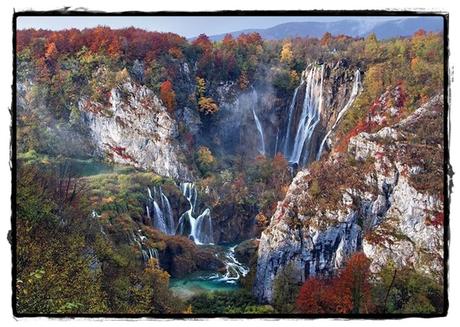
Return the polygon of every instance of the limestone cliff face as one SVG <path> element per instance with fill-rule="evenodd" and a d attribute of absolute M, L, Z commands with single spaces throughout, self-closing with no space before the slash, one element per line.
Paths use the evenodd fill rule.
<path fill-rule="evenodd" d="M 115 163 L 127 164 L 144 169 L 151 169 L 160 175 L 181 180 L 187 180 L 191 179 L 192 174 L 185 164 L 181 148 L 176 139 L 178 135 L 177 124 L 157 97 L 150 89 L 128 80 L 117 88 L 112 89 L 109 101 L 110 104 L 105 106 L 99 103 L 83 100 L 79 102 L 79 108 L 83 114 L 84 123 L 89 126 L 92 139 L 100 153 L 109 156 Z"/>
<path fill-rule="evenodd" d="M 273 282 L 278 272 L 291 261 L 297 271 L 298 281 L 302 282 L 313 275 L 328 276 L 343 265 L 349 255 L 357 251 L 363 251 L 371 260 L 371 271 L 376 272 L 390 261 L 399 266 L 408 266 L 442 279 L 443 263 L 443 168 L 442 97 L 438 96 L 400 122 L 383 128 L 374 133 L 361 133 L 350 140 L 346 154 L 335 153 L 326 161 L 321 161 L 307 170 L 300 171 L 294 179 L 284 200 L 280 202 L 268 228 L 262 233 L 258 253 L 258 260 L 254 293 L 261 302 L 270 302 L 273 298 Z M 395 108 L 386 108 L 390 113 Z"/>
<path fill-rule="evenodd" d="M 343 264 L 347 257 L 361 248 L 362 244 L 362 228 L 358 225 L 358 214 L 350 210 L 346 211 L 337 210 L 328 212 L 328 216 L 331 220 L 329 226 L 325 228 L 321 227 L 320 217 L 309 217 L 302 215 L 297 216 L 297 222 L 293 223 L 290 216 L 293 212 L 288 208 L 294 206 L 298 197 L 306 196 L 308 189 L 308 184 L 304 184 L 304 178 L 308 176 L 308 172 L 304 171 L 298 173 L 292 184 L 284 201 L 280 203 L 273 217 L 269 228 L 264 231 L 260 239 L 256 277 L 254 291 L 259 300 L 263 302 L 272 302 L 273 283 L 278 271 L 292 262 L 297 274 L 298 282 L 304 282 L 309 276 L 322 275 L 329 275 Z"/>

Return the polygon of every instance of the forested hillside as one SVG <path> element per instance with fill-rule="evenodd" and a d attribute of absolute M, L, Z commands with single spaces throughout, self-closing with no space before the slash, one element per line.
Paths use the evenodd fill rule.
<path fill-rule="evenodd" d="M 220 41 L 212 41 L 204 34 L 191 41 L 172 33 L 149 32 L 135 28 L 118 29 L 100 28 L 55 31 L 27 29 L 16 32 L 16 238 L 16 313 L 50 314 L 113 313 L 129 314 L 338 313 L 443 313 L 444 203 L 444 49 L 442 33 L 419 31 L 409 37 L 378 40 L 374 33 L 362 39 L 326 33 L 320 38 L 291 38 L 265 41 L 258 33 L 243 34 L 235 38 L 228 34 Z"/>

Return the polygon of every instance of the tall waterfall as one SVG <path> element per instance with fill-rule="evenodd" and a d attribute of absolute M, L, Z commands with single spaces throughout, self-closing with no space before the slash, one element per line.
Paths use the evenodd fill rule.
<path fill-rule="evenodd" d="M 154 189 L 153 196 L 151 189 L 147 188 L 149 196 L 149 204 L 146 206 L 147 216 L 151 221 L 153 226 L 161 231 L 166 234 L 170 235 L 174 235 L 175 231 L 175 224 L 171 207 L 169 200 L 163 192 L 161 188 L 155 186 Z"/>
<path fill-rule="evenodd" d="M 263 130 L 261 123 L 256 113 L 255 109 L 257 102 L 257 93 L 255 89 L 253 87 L 252 92 L 252 112 L 254 117 L 255 123 L 256 121 L 256 126 L 260 135 L 261 141 L 261 147 L 259 150 L 259 152 L 263 155 L 265 155 L 265 142 Z"/>
<path fill-rule="evenodd" d="M 298 91 L 301 86 L 302 86 L 304 82 L 302 73 L 302 78 L 300 84 L 296 88 L 293 95 L 289 108 L 288 124 L 287 127 L 285 140 L 284 147 L 284 154 L 287 155 L 288 151 L 291 129 L 292 115 L 295 107 L 297 96 Z"/>
<path fill-rule="evenodd" d="M 274 154 L 275 156 L 278 152 L 279 135 L 280 130 L 279 129 L 278 127 L 276 135 L 275 146 Z"/>
<path fill-rule="evenodd" d="M 300 117 L 297 127 L 292 149 L 289 153 L 291 140 L 290 139 L 292 119 L 292 114 L 295 109 L 296 99 L 298 88 L 294 93 L 289 110 L 289 114 L 286 139 L 285 140 L 285 155 L 291 163 L 299 164 L 303 155 L 303 161 L 307 160 L 312 149 L 310 147 L 310 142 L 314 131 L 319 122 L 323 103 L 323 85 L 324 65 L 319 66 L 315 65 L 303 72 L 304 75 L 300 87 L 305 86 L 305 94 Z"/>
<path fill-rule="evenodd" d="M 199 216 L 195 218 L 194 215 L 196 212 L 197 191 L 194 183 L 181 183 L 181 189 L 183 194 L 189 203 L 190 207 L 186 212 L 181 215 L 178 225 L 176 233 L 177 234 L 189 236 L 197 244 L 213 244 L 213 234 L 211 217 L 209 208 L 206 208 Z"/>
<path fill-rule="evenodd" d="M 354 76 L 354 82 L 350 96 L 349 100 L 347 102 L 344 107 L 340 111 L 335 122 L 323 139 L 320 145 L 319 150 L 316 157 L 316 160 L 319 160 L 323 151 L 325 143 L 332 132 L 336 127 L 340 120 L 351 106 L 356 98 L 361 88 L 361 76 L 359 68 L 355 73 Z"/>

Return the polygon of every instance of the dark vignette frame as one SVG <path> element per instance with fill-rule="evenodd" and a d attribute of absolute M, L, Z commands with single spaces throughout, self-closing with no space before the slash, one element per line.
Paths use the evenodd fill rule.
<path fill-rule="evenodd" d="M 445 12 L 413 11 L 357 10 L 319 10 L 255 11 L 248 11 L 230 10 L 209 12 L 205 11 L 190 12 L 180 11 L 165 11 L 153 12 L 131 11 L 120 12 L 82 11 L 69 10 L 67 7 L 59 10 L 47 11 L 32 11 L 14 12 L 12 25 L 13 29 L 12 43 L 13 47 L 13 65 L 12 106 L 10 110 L 12 118 L 11 133 L 10 164 L 12 174 L 11 217 L 11 229 L 8 234 L 8 239 L 11 243 L 12 257 L 12 309 L 14 317 L 85 318 L 139 318 L 146 317 L 160 319 L 215 318 L 286 318 L 290 319 L 303 318 L 387 319 L 397 319 L 413 317 L 429 318 L 447 316 L 449 304 L 448 297 L 448 265 L 450 232 L 449 228 L 450 210 L 450 195 L 452 191 L 452 182 L 453 172 L 450 160 L 449 142 L 450 138 L 450 92 L 449 57 L 449 14 Z M 443 18 L 444 62 L 443 72 L 444 88 L 443 92 L 444 100 L 444 117 L 443 122 L 444 144 L 443 178 L 444 212 L 444 274 L 443 278 L 444 298 L 444 307 L 442 313 L 428 314 L 190 314 L 119 314 L 115 313 L 101 314 L 52 314 L 18 313 L 16 305 L 16 204 L 17 156 L 16 121 L 17 117 L 16 100 L 17 96 L 16 83 L 16 42 L 17 18 L 25 16 L 59 16 L 63 17 L 82 16 L 214 16 L 222 17 L 229 16 L 378 16 L 434 16 Z"/>

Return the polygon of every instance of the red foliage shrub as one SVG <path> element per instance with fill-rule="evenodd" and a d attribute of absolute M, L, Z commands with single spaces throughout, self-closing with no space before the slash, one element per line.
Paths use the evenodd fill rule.
<path fill-rule="evenodd" d="M 369 276 L 369 261 L 363 253 L 359 252 L 353 255 L 348 261 L 345 267 L 340 271 L 338 275 L 329 280 L 324 280 L 314 277 L 307 280 L 302 287 L 296 301 L 296 307 L 299 312 L 304 313 L 366 313 L 372 310 L 371 293 L 370 295 L 371 288 L 368 280 Z"/>

